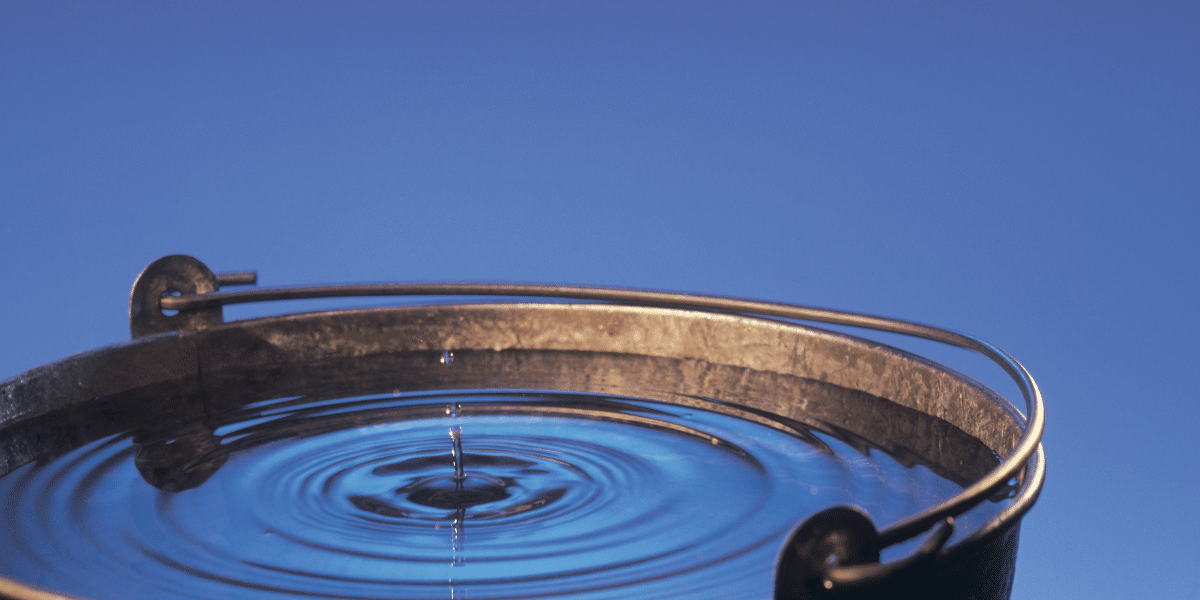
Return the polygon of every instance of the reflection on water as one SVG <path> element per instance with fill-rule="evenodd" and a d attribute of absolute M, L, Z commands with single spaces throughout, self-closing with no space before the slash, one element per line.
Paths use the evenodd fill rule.
<path fill-rule="evenodd" d="M 816 511 L 844 502 L 861 506 L 882 526 L 955 494 L 962 488 L 921 467 L 907 468 L 879 452 L 862 453 L 828 435 L 795 435 L 725 415 L 680 406 L 590 395 L 485 392 L 428 394 L 325 400 L 296 398 L 258 404 L 240 414 L 162 431 L 140 431 L 101 439 L 50 462 L 28 464 L 1 479 L 0 574 L 53 590 L 90 598 L 643 598 L 766 598 L 773 588 L 775 556 L 793 526 Z M 1000 508 L 987 503 L 958 521 L 966 532 Z"/>

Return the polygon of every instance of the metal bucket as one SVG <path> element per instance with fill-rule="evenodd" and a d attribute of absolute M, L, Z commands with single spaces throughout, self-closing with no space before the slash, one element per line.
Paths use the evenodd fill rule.
<path fill-rule="evenodd" d="M 811 440 L 814 433 L 833 436 L 865 455 L 879 451 L 906 465 L 918 465 L 962 486 L 957 493 L 877 526 L 872 511 L 852 499 L 798 514 L 783 536 L 768 539 L 773 584 L 750 595 L 777 598 L 1007 598 L 1011 590 L 1020 519 L 1035 501 L 1044 480 L 1041 397 L 1025 369 L 1003 352 L 975 338 L 901 321 L 805 307 L 711 297 L 611 289 L 491 284 L 416 284 L 219 291 L 220 283 L 248 283 L 247 275 L 217 276 L 191 257 L 169 256 L 150 265 L 137 280 L 131 300 L 132 341 L 85 353 L 26 372 L 0 384 L 0 481 L 49 464 L 83 446 L 127 432 L 136 472 L 163 495 L 197 489 L 224 466 L 237 435 L 221 434 L 214 418 L 297 396 L 309 403 L 347 397 L 394 396 L 463 390 L 553 394 L 567 404 L 601 396 L 723 415 L 779 435 Z M 1006 370 L 1024 394 L 1024 414 L 980 384 L 931 361 L 878 343 L 801 324 L 795 321 L 831 323 L 916 336 L 978 351 Z M 450 295 L 574 298 L 585 302 L 500 302 L 416 305 L 309 313 L 223 323 L 221 305 L 243 302 L 335 296 Z M 73 592 L 0 571 L 0 596 L 27 599 L 63 598 Z M 537 401 L 519 409 L 553 417 L 557 401 Z M 448 593 L 472 598 L 470 587 L 453 588 Z M 737 524 L 748 533 L 760 525 L 753 521 Z M 612 594 L 627 593 L 616 583 Z"/>

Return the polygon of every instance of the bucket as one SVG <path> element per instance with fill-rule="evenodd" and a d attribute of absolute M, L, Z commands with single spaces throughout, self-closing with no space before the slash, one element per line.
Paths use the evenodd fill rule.
<path fill-rule="evenodd" d="M 137 278 L 129 305 L 133 339 L 33 369 L 0 384 L 0 545 L 0 595 L 12 598 L 715 598 L 1008 598 L 1012 585 L 1020 521 L 1040 493 L 1046 468 L 1039 443 L 1043 422 L 1040 393 L 1026 369 L 1002 351 L 976 338 L 894 319 L 767 302 L 622 289 L 504 284 L 407 284 L 224 290 L 254 280 L 250 274 L 216 275 L 194 258 L 174 254 L 154 262 Z M 981 353 L 1006 371 L 1024 396 L 1022 410 L 974 380 L 922 357 L 870 340 L 819 328 L 824 323 L 929 339 Z M 477 300 L 292 314 L 224 323 L 221 306 L 237 303 L 342 296 L 470 296 Z"/>

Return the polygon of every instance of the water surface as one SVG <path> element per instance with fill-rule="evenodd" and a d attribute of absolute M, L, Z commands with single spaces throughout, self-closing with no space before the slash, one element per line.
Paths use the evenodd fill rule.
<path fill-rule="evenodd" d="M 863 453 L 825 434 L 796 433 L 690 407 L 617 397 L 547 393 L 480 392 L 416 394 L 338 399 L 293 398 L 255 404 L 234 415 L 155 431 L 145 430 L 100 439 L 54 460 L 31 463 L 0 479 L 0 574 L 44 588 L 92 599 L 246 598 L 477 599 L 497 598 L 646 599 L 662 598 L 769 599 L 776 555 L 791 529 L 810 514 L 836 504 L 851 503 L 866 509 L 880 527 L 957 493 L 962 488 L 922 467 L 906 468 L 880 452 Z"/>

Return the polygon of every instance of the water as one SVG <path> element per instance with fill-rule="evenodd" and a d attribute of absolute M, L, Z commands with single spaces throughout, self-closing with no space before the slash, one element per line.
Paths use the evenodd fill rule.
<path fill-rule="evenodd" d="M 863 506 L 881 527 L 957 493 L 962 488 L 922 467 L 906 468 L 880 452 L 861 453 L 827 435 L 805 436 L 695 408 L 616 397 L 546 393 L 481 392 L 390 395 L 341 399 L 292 398 L 254 405 L 235 415 L 158 432 L 139 431 L 100 439 L 52 461 L 31 463 L 0 479 L 0 575 L 84 598 L 359 598 L 363 599 L 608 598 L 770 598 L 774 561 L 790 530 L 809 514 L 839 503 Z M 957 522 L 983 521 L 1000 507 L 987 503 Z"/>

